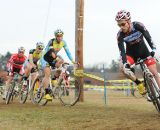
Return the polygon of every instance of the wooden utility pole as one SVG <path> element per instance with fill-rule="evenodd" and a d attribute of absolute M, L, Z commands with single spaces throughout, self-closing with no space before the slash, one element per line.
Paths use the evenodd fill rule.
<path fill-rule="evenodd" d="M 75 31 L 75 44 L 76 42 L 75 50 L 75 54 L 76 52 L 75 57 L 77 62 L 80 63 L 79 69 L 83 70 L 83 23 L 84 7 L 84 0 L 76 0 L 76 11 L 75 9 L 76 14 L 76 18 Z M 79 78 L 81 87 L 80 101 L 82 101 L 83 103 L 84 99 L 83 84 L 83 77 L 81 77 Z"/>

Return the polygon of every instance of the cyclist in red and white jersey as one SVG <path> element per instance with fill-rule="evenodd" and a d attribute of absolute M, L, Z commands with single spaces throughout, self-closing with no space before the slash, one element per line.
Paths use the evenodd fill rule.
<path fill-rule="evenodd" d="M 8 72 L 9 76 L 8 74 L 8 80 L 6 82 L 6 86 L 5 91 L 3 97 L 5 99 L 8 88 L 8 87 L 10 84 L 13 78 L 14 74 L 14 72 L 16 72 L 20 74 L 21 75 L 25 74 L 24 73 L 23 66 L 24 61 L 25 63 L 26 57 L 24 54 L 25 52 L 25 48 L 23 47 L 19 47 L 18 49 L 18 53 L 12 55 L 7 64 Z"/>
<path fill-rule="evenodd" d="M 141 94 L 145 94 L 145 92 L 144 83 L 137 79 L 137 78 L 134 73 L 130 67 L 130 65 L 135 64 L 133 63 L 137 61 L 137 59 L 144 59 L 150 56 L 154 57 L 156 52 L 156 47 L 152 40 L 152 39 L 148 31 L 142 23 L 138 22 L 131 22 L 131 17 L 130 12 L 129 12 L 125 10 L 122 10 L 118 12 L 115 19 L 116 20 L 119 27 L 120 27 L 120 31 L 118 32 L 117 39 L 119 50 L 123 65 L 123 70 L 124 74 L 138 85 L 138 89 L 140 93 Z M 147 60 L 146 59 L 145 63 L 154 76 L 159 86 L 160 86 L 160 77 L 156 67 L 156 62 L 154 58 L 151 58 Z M 149 45 L 151 50 L 151 53 L 149 50 L 144 40 L 144 38 L 145 38 Z M 126 43 L 126 47 L 125 48 L 124 43 Z"/>
<path fill-rule="evenodd" d="M 10 72 L 9 75 L 12 76 L 13 76 L 13 73 L 16 72 L 22 75 L 23 73 L 23 63 L 25 62 L 26 58 L 25 54 L 24 56 L 25 48 L 24 47 L 20 47 L 19 49 L 18 47 L 18 53 L 12 55 L 7 64 L 8 71 Z"/>

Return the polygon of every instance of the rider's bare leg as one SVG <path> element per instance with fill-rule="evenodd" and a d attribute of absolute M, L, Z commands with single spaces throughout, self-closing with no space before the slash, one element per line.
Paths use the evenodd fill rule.
<path fill-rule="evenodd" d="M 59 68 L 62 63 L 64 62 L 63 59 L 58 59 L 56 62 L 55 67 L 58 68 Z"/>
<path fill-rule="evenodd" d="M 43 87 L 47 90 L 49 83 L 49 78 L 51 73 L 50 66 L 49 68 L 48 66 L 44 68 L 44 73 L 45 75 L 42 82 L 42 87 Z"/>
<path fill-rule="evenodd" d="M 26 67 L 24 69 L 25 76 L 24 74 L 24 80 L 27 80 L 28 77 L 32 68 L 31 64 L 29 62 Z"/>
<path fill-rule="evenodd" d="M 56 62 L 55 67 L 58 68 L 59 68 L 62 63 L 64 62 L 63 59 L 60 59 Z M 55 78 L 59 77 L 61 70 L 57 70 L 54 74 L 54 77 L 51 79 L 57 79 Z"/>

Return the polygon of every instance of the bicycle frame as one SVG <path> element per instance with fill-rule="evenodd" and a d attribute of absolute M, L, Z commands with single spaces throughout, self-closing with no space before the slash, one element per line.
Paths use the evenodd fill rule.
<path fill-rule="evenodd" d="M 32 72 L 34 73 L 30 73 L 28 79 L 28 85 L 29 91 L 27 92 L 30 92 L 33 86 L 32 85 L 33 82 L 35 78 L 39 75 L 38 72 Z M 32 79 L 33 75 L 35 75 L 34 79 Z"/>
<path fill-rule="evenodd" d="M 69 73 L 68 68 L 68 66 L 71 66 L 67 63 L 63 63 L 59 68 L 53 69 L 50 66 L 51 73 L 49 79 L 48 93 L 51 97 L 59 99 L 62 104 L 62 105 L 67 106 L 72 106 L 76 104 L 80 96 L 80 84 L 78 78 L 73 75 Z M 31 90 L 31 99 L 34 104 L 45 105 L 46 105 L 49 100 L 48 100 L 43 96 L 46 96 L 45 89 L 43 85 L 41 85 L 43 81 L 44 73 L 43 71 L 39 71 L 39 74 L 35 79 L 32 85 L 33 86 Z M 60 74 L 57 75 L 59 75 L 57 79 L 57 82 L 59 83 L 53 84 L 52 83 L 52 76 L 55 75 L 55 74 L 57 70 L 60 70 Z M 74 69 L 75 71 L 75 65 L 73 68 L 69 69 L 72 71 Z M 35 84 L 38 82 L 38 85 Z"/>
<path fill-rule="evenodd" d="M 23 86 L 23 82 L 21 82 L 21 87 L 22 85 L 21 90 L 19 98 L 20 96 L 20 103 L 25 103 L 27 99 L 28 95 L 31 91 L 33 86 L 32 85 L 32 84 L 34 80 L 33 78 L 32 80 L 33 75 L 36 77 L 34 77 L 35 79 L 38 75 L 38 72 L 34 71 L 31 71 L 29 74 L 29 76 L 27 80 L 27 86 Z"/>
<path fill-rule="evenodd" d="M 66 71 L 65 65 L 69 65 L 70 64 L 66 63 L 64 64 L 57 69 L 53 70 L 50 66 L 51 70 L 51 73 L 54 73 L 58 70 L 62 71 L 61 72 L 58 79 L 58 85 L 57 85 L 53 87 L 51 80 L 52 80 L 51 76 L 50 75 L 49 84 L 50 88 L 52 91 L 53 96 L 56 96 L 54 94 L 56 90 L 59 86 L 62 81 L 64 81 L 64 82 L 66 89 L 69 85 L 69 83 Z"/>
<path fill-rule="evenodd" d="M 148 94 L 148 96 L 152 99 L 150 100 L 154 103 L 153 104 L 159 113 L 160 111 L 160 90 L 158 85 L 155 79 L 153 74 L 151 73 L 146 64 L 144 64 L 144 61 L 148 59 L 149 58 L 151 57 L 147 57 L 146 59 L 142 59 L 137 62 L 136 65 L 140 64 L 141 69 L 142 69 L 144 80 L 145 86 L 147 90 Z"/>
<path fill-rule="evenodd" d="M 139 63 L 142 70 L 144 79 L 145 80 L 147 76 L 153 79 L 154 83 L 156 87 L 156 90 L 160 91 L 158 90 L 160 90 L 156 81 L 153 75 L 148 68 L 146 64 L 144 64 L 144 62 L 146 59 L 139 61 L 138 65 Z"/>
<path fill-rule="evenodd" d="M 14 90 L 18 91 L 19 88 L 16 88 L 19 87 L 20 82 L 19 79 L 20 81 L 19 76 L 23 76 L 19 74 L 14 72 L 14 74 L 13 78 L 11 82 L 11 84 L 15 83 L 15 84 Z M 19 85 L 17 86 L 16 85 L 17 83 Z"/>

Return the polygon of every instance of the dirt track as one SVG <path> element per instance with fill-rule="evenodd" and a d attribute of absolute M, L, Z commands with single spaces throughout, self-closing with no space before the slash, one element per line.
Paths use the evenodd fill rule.
<path fill-rule="evenodd" d="M 76 104 L 74 107 L 63 107 L 59 102 L 54 100 L 54 103 L 50 103 L 43 107 L 37 106 L 30 103 L 30 100 L 25 104 L 20 104 L 17 102 L 7 105 L 6 106 L 2 100 L 0 103 L 0 130 L 56 130 L 80 130 L 84 129 L 89 130 L 93 129 L 96 130 L 159 130 L 160 126 L 160 116 L 155 109 L 152 104 L 148 102 L 142 98 L 137 99 L 133 97 L 127 97 L 122 94 L 124 93 L 110 93 L 107 102 L 107 106 L 105 106 L 102 100 L 103 96 L 101 92 L 85 92 L 85 102 Z"/>

